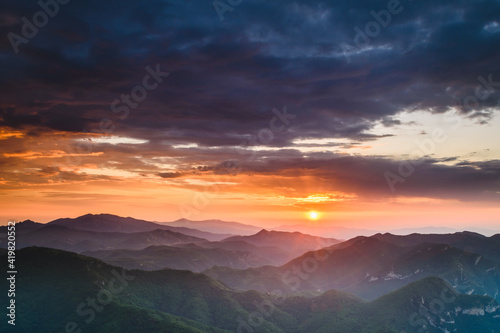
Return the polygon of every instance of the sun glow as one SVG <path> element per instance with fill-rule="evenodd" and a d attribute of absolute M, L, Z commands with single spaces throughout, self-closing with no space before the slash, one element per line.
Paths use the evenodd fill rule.
<path fill-rule="evenodd" d="M 312 211 L 308 213 L 308 215 L 311 220 L 315 220 L 319 218 L 319 214 L 317 212 L 313 211 Z"/>

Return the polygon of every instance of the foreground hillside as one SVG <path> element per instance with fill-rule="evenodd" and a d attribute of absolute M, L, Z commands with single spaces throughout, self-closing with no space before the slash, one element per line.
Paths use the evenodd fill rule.
<path fill-rule="evenodd" d="M 17 251 L 18 273 L 16 303 L 18 303 L 15 332 L 77 332 L 79 328 L 83 332 L 286 332 L 294 333 L 331 332 L 416 332 L 423 327 L 429 332 L 500 332 L 500 312 L 498 304 L 491 297 L 464 295 L 459 294 L 449 285 L 439 278 L 425 278 L 371 302 L 367 302 L 348 294 L 332 290 L 316 297 L 293 296 L 283 297 L 278 289 L 272 293 L 262 294 L 254 291 L 236 292 L 207 276 L 186 271 L 164 270 L 150 272 L 137 270 L 127 271 L 108 265 L 96 259 L 58 250 L 32 247 Z M 6 321 L 1 321 L 0 328 L 2 332 L 6 331 Z M 5 252 L 0 259 L 6 261 Z M 4 279 L 2 288 L 7 287 Z"/>

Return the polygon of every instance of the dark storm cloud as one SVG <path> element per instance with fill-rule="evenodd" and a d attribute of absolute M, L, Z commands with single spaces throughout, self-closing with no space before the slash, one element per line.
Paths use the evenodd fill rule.
<path fill-rule="evenodd" d="M 387 197 L 398 196 L 432 197 L 470 201 L 480 200 L 490 200 L 495 201 L 500 199 L 500 161 L 496 160 L 473 163 L 466 162 L 455 165 L 442 165 L 443 160 L 426 159 L 421 161 L 408 161 L 415 164 L 413 173 L 402 182 L 396 184 L 394 193 L 393 193 L 383 174 L 387 172 L 398 173 L 401 163 L 384 157 L 374 157 L 338 156 L 325 153 L 319 153 L 306 157 L 271 159 L 264 161 L 242 164 L 242 172 L 247 174 L 276 175 L 288 177 L 312 176 L 319 181 L 324 189 L 336 190 L 351 193 L 356 193 L 360 196 L 376 200 Z"/>
<path fill-rule="evenodd" d="M 346 43 L 354 46 L 355 26 L 364 29 L 366 23 L 374 20 L 370 12 L 386 9 L 388 1 L 272 1 L 248 1 L 225 14 L 226 19 L 221 23 L 210 1 L 152 1 L 147 3 L 108 1 L 73 2 L 60 7 L 60 12 L 25 45 L 20 45 L 20 53 L 16 55 L 5 37 L 1 46 L 3 61 L 9 64 L 1 69 L 2 101 L 19 108 L 16 123 L 34 124 L 30 117 L 40 117 L 40 125 L 60 130 L 79 131 L 88 126 L 89 117 L 69 107 L 63 116 L 54 106 L 62 102 L 98 103 L 103 117 L 111 115 L 108 104 L 140 82 L 146 66 L 160 65 L 173 74 L 137 108 L 121 125 L 130 133 L 139 127 L 157 130 L 176 128 L 180 140 L 209 145 L 236 144 L 230 133 L 251 134 L 265 126 L 271 116 L 272 108 L 286 105 L 298 115 L 293 134 L 284 135 L 274 145 L 284 145 L 296 137 L 347 137 L 358 138 L 378 120 L 388 124 L 388 117 L 402 110 L 423 107 L 439 112 L 473 94 L 479 75 L 493 74 L 493 80 L 500 80 L 498 56 L 500 49 L 500 33 L 493 28 L 500 12 L 500 4 L 495 1 L 401 2 L 402 13 L 392 16 L 391 23 L 370 40 L 367 50 L 349 56 L 351 62 L 347 62 L 339 45 Z M 30 17 L 40 8 L 35 2 L 31 4 L 7 3 L 5 15 L 13 18 Z M 1 35 L 21 31 L 21 24 L 9 20 L 0 27 Z M 496 103 L 497 92 L 477 106 L 478 111 Z M 49 106 L 43 109 L 34 103 L 45 103 Z"/>
<path fill-rule="evenodd" d="M 178 172 L 165 172 L 163 173 L 159 173 L 158 176 L 161 176 L 159 177 L 169 179 L 173 178 L 177 178 L 182 177 L 183 174 Z"/>
<path fill-rule="evenodd" d="M 311 138 L 347 138 L 356 143 L 385 136 L 369 132 L 379 122 L 388 128 L 402 124 L 394 115 L 403 110 L 427 109 L 431 112 L 443 112 L 451 106 L 459 105 L 481 85 L 478 77 L 493 81 L 492 87 L 480 88 L 483 98 L 469 108 L 461 108 L 466 116 L 486 124 L 494 115 L 489 108 L 498 104 L 500 76 L 500 28 L 496 22 L 500 16 L 500 3 L 496 1 L 401 1 L 401 12 L 391 17 L 391 22 L 365 45 L 359 48 L 355 43 L 356 27 L 364 30 L 367 23 L 374 20 L 371 11 L 378 12 L 387 8 L 388 1 L 256 1 L 246 0 L 220 20 L 210 1 L 89 1 L 70 1 L 26 44 L 19 45 L 19 53 L 15 54 L 7 37 L 8 32 L 21 33 L 21 16 L 30 19 L 40 9 L 35 1 L 5 3 L 0 20 L 0 58 L 0 125 L 37 134 L 54 131 L 73 132 L 98 131 L 100 122 L 107 117 L 114 123 L 113 135 L 146 139 L 149 143 L 135 146 L 94 144 L 93 150 L 112 154 L 127 167 L 136 167 L 164 178 L 176 178 L 178 173 L 166 173 L 134 160 L 133 156 L 176 156 L 189 169 L 191 164 L 207 165 L 211 168 L 223 161 L 242 160 L 241 149 L 262 144 L 254 141 L 261 130 L 269 129 L 274 107 L 281 111 L 285 105 L 295 118 L 265 145 L 293 149 L 293 140 Z M 292 149 L 260 151 L 247 167 L 260 172 L 292 157 L 306 169 L 311 168 L 321 177 L 348 182 L 349 177 L 355 177 L 352 187 L 385 188 L 382 172 L 397 166 L 397 162 L 386 159 L 354 157 L 350 158 L 301 160 L 304 154 Z M 400 189 L 417 195 L 428 191 L 426 185 L 439 184 L 452 191 L 451 180 L 464 184 L 464 191 L 477 185 L 484 190 L 495 190 L 492 174 L 486 165 L 467 165 L 452 167 L 428 161 Z M 111 109 L 111 103 L 143 82 L 147 65 L 153 68 L 157 65 L 171 74 L 122 120 Z M 172 146 L 196 142 L 197 148 L 185 149 Z M 348 54 L 340 47 L 344 43 L 353 46 L 355 51 Z M 270 162 L 256 163 L 266 156 Z"/>

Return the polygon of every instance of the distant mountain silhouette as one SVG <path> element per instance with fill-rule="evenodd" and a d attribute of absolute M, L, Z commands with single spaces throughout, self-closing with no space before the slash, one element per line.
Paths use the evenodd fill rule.
<path fill-rule="evenodd" d="M 305 234 L 297 232 L 270 231 L 263 229 L 256 234 L 249 236 L 235 236 L 224 239 L 223 242 L 243 241 L 256 246 L 261 246 L 276 247 L 288 252 L 293 257 L 300 255 L 308 251 L 323 248 L 335 244 L 340 243 L 340 241 L 332 238 L 324 238 Z"/>
<path fill-rule="evenodd" d="M 263 230 L 253 236 L 234 236 L 218 242 L 193 242 L 194 244 L 178 244 L 174 247 L 157 247 L 134 251 L 118 249 L 85 252 L 85 254 L 101 259 L 109 263 L 131 269 L 145 269 L 149 270 L 166 268 L 187 269 L 196 272 L 206 270 L 214 266 L 225 266 L 238 269 L 268 265 L 281 265 L 293 259 L 299 254 L 337 242 L 336 240 L 320 238 L 299 233 L 293 233 L 269 231 Z M 130 242 L 133 243 L 133 237 Z"/>
<path fill-rule="evenodd" d="M 16 233 L 23 233 L 33 231 L 45 226 L 46 225 L 42 223 L 38 223 L 31 220 L 26 220 L 15 224 L 16 229 Z M 0 233 L 4 233 L 7 232 L 7 226 L 0 226 Z"/>
<path fill-rule="evenodd" d="M 47 224 L 36 230 L 17 235 L 16 241 L 18 248 L 32 246 L 41 246 L 54 248 L 77 252 L 111 249 L 141 249 L 153 245 L 175 245 L 180 244 L 206 242 L 206 239 L 190 236 L 168 230 L 160 230 L 160 229 L 143 232 L 132 233 L 104 232 L 87 231 L 69 228 L 61 225 L 53 224 Z"/>
<path fill-rule="evenodd" d="M 108 214 L 87 214 L 76 218 L 68 218 L 58 219 L 48 223 L 50 225 L 59 225 L 80 230 L 100 232 L 113 232 L 132 233 L 150 231 L 158 229 L 172 231 L 195 237 L 204 238 L 211 241 L 217 241 L 226 238 L 231 235 L 222 235 L 198 230 L 190 228 L 177 227 L 136 219 L 129 217 L 124 217 Z"/>
<path fill-rule="evenodd" d="M 296 224 L 292 225 L 283 225 L 276 227 L 272 228 L 272 230 L 279 231 L 294 232 L 298 231 L 299 232 L 311 235 L 322 237 L 329 237 L 337 239 L 346 240 L 358 236 L 370 236 L 376 234 L 379 230 L 372 230 L 355 228 L 343 227 L 339 226 L 317 225 L 311 225 Z"/>
<path fill-rule="evenodd" d="M 413 234 L 401 236 L 388 233 L 374 235 L 373 237 L 384 241 L 403 246 L 413 246 L 422 243 L 426 243 L 445 244 L 450 245 L 468 252 L 476 253 L 494 261 L 500 262 L 500 234 L 489 237 L 473 232 L 466 231 L 449 234 Z"/>

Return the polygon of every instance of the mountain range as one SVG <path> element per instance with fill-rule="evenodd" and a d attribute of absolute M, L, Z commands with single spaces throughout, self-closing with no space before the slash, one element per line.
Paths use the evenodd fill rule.
<path fill-rule="evenodd" d="M 214 220 L 158 223 L 106 214 L 93 215 L 89 214 L 73 219 L 60 219 L 44 224 L 27 220 L 16 225 L 16 260 L 18 272 L 17 291 L 19 332 L 59 332 L 64 331 L 121 332 L 270 332 L 500 332 L 500 235 L 486 236 L 473 232 L 396 235 L 389 233 L 377 233 L 370 236 L 357 236 L 344 241 L 294 232 L 247 228 L 244 224 Z M 7 227 L 0 227 L 0 259 L 6 261 Z M 241 232 L 237 236 L 227 232 Z"/>
<path fill-rule="evenodd" d="M 18 248 L 30 246 L 42 246 L 66 250 L 79 253 L 84 251 L 112 249 L 118 248 L 123 249 L 141 249 L 153 245 L 174 245 L 178 244 L 206 242 L 206 239 L 196 237 L 168 230 L 163 230 L 159 229 L 134 233 L 110 232 L 103 232 L 79 230 L 56 224 L 49 224 L 35 230 L 18 234 L 16 238 Z"/>
<path fill-rule="evenodd" d="M 148 221 L 140 220 L 129 217 L 124 217 L 108 214 L 88 214 L 73 219 L 69 218 L 58 219 L 48 223 L 49 224 L 64 226 L 79 230 L 102 232 L 115 232 L 130 233 L 151 231 L 159 229 L 162 230 L 168 230 L 185 234 L 186 235 L 202 238 L 212 241 L 219 241 L 232 235 L 230 234 L 220 234 L 183 227 L 170 226 L 163 224 Z"/>
<path fill-rule="evenodd" d="M 336 244 L 340 243 L 340 241 L 335 239 L 313 236 L 297 232 L 291 232 L 269 231 L 264 229 L 253 235 L 247 236 L 235 236 L 224 239 L 223 242 L 229 242 L 242 241 L 259 247 L 272 245 L 290 254 L 290 256 L 295 257 L 311 250 L 316 250 Z"/>
<path fill-rule="evenodd" d="M 393 243 L 381 240 L 376 235 L 371 237 L 360 237 L 316 251 L 309 252 L 279 267 L 269 266 L 239 270 L 226 267 L 215 267 L 206 271 L 206 274 L 223 282 L 230 287 L 240 290 L 254 289 L 263 292 L 269 292 L 276 289 L 290 291 L 316 291 L 323 292 L 330 289 L 344 290 L 366 299 L 373 299 L 424 277 L 437 276 L 451 284 L 463 293 L 483 295 L 487 294 L 499 301 L 500 280 L 499 263 L 475 253 L 468 252 L 447 244 L 433 243 L 421 243 L 414 246 L 412 241 L 404 244 L 399 241 Z M 469 233 L 447 235 L 446 237 L 430 235 L 429 239 L 454 243 L 458 238 L 464 247 L 469 242 L 474 244 L 478 235 Z M 497 242 L 497 236 L 483 237 L 482 244 L 489 249 Z M 401 239 L 387 236 L 384 239 Z"/>
<path fill-rule="evenodd" d="M 100 259 L 110 264 L 130 269 L 155 270 L 169 268 L 187 270 L 195 272 L 200 272 L 216 266 L 226 266 L 234 268 L 242 268 L 257 267 L 269 264 L 269 262 L 263 258 L 248 252 L 233 250 L 228 250 L 221 248 L 208 248 L 196 244 L 192 244 L 188 247 L 152 246 L 139 250 L 112 250 L 90 251 L 84 252 L 81 254 Z"/>
<path fill-rule="evenodd" d="M 226 266 L 234 268 L 244 268 L 268 265 L 281 265 L 308 251 L 338 243 L 338 240 L 318 237 L 303 234 L 262 230 L 251 236 L 229 236 L 225 234 L 218 234 L 189 228 L 169 226 L 145 221 L 105 214 L 94 215 L 88 214 L 74 219 L 60 219 L 44 224 L 27 220 L 16 225 L 18 248 L 33 246 L 48 247 L 91 255 L 110 263 L 129 268 L 145 269 L 149 270 L 167 268 L 185 269 L 200 271 L 216 266 Z M 0 230 L 0 245 L 5 244 L 7 228 L 3 226 Z M 227 223 L 218 220 L 217 225 Z M 234 222 L 227 222 L 230 226 L 234 226 Z"/>
<path fill-rule="evenodd" d="M 435 332 L 496 332 L 500 330 L 500 307 L 495 300 L 487 296 L 465 295 L 457 293 L 448 283 L 434 276 L 420 280 L 370 302 L 342 292 L 332 290 L 315 297 L 281 294 L 277 292 L 264 294 L 254 291 L 236 292 L 203 274 L 168 269 L 150 272 L 137 270 L 128 271 L 108 265 L 96 259 L 64 251 L 44 248 L 31 247 L 17 251 L 20 274 L 17 281 L 19 288 L 16 297 L 18 303 L 16 332 L 41 332 L 84 331 L 100 333 L 148 331 L 153 332 L 288 332 L 292 333 L 311 332 Z M 0 324 L 0 329 L 5 332 L 7 323 L 4 319 Z M 8 287 L 5 278 L 1 283 L 3 288 Z M 0 260 L 7 260 L 3 254 Z"/>

